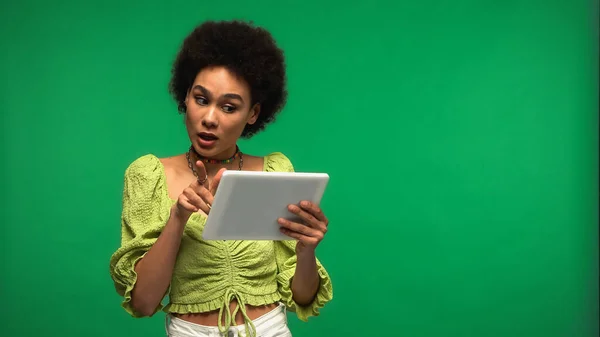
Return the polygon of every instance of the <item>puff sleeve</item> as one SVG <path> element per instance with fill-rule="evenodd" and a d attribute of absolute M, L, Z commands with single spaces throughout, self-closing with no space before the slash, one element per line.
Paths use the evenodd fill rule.
<path fill-rule="evenodd" d="M 278 271 L 277 278 L 278 288 L 282 301 L 290 311 L 295 312 L 298 318 L 303 321 L 307 321 L 310 316 L 318 316 L 320 308 L 333 299 L 333 290 L 331 280 L 326 270 L 319 260 L 316 260 L 317 266 L 317 270 L 320 280 L 319 288 L 312 303 L 306 306 L 301 306 L 294 301 L 291 286 L 296 267 L 297 256 L 295 252 L 296 240 L 287 240 L 285 241 L 275 241 L 275 253 Z M 290 172 L 294 171 L 293 165 L 286 156 L 280 153 L 274 153 L 269 156 L 266 165 L 268 171 Z"/>
<path fill-rule="evenodd" d="M 170 202 L 166 188 L 166 184 L 161 163 L 158 158 L 152 155 L 146 155 L 137 159 L 129 165 L 125 172 L 123 190 L 121 224 L 121 241 L 120 245 L 110 258 L 110 274 L 118 294 L 123 297 L 122 306 L 132 317 L 142 317 L 131 307 L 131 293 L 137 279 L 137 275 L 134 269 L 137 262 L 142 259 L 158 238 L 170 215 Z M 162 309 L 162 303 L 155 309 L 155 313 Z"/>
<path fill-rule="evenodd" d="M 320 280 L 320 284 L 315 297 L 312 303 L 306 306 L 300 306 L 293 300 L 293 296 L 291 288 L 292 279 L 294 275 L 296 266 L 296 258 L 295 249 L 296 241 L 292 240 L 290 241 L 276 241 L 275 246 L 276 257 L 278 268 L 278 273 L 277 277 L 278 289 L 283 302 L 289 310 L 296 313 L 298 318 L 303 321 L 307 321 L 310 316 L 318 316 L 320 308 L 333 299 L 333 290 L 330 278 L 326 270 L 317 258 L 317 270 Z"/>

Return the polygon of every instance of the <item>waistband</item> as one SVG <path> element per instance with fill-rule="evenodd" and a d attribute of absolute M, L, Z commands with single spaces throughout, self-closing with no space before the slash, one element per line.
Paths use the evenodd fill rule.
<path fill-rule="evenodd" d="M 168 313 L 165 319 L 165 328 L 168 336 L 170 329 L 175 330 L 180 334 L 189 335 L 187 336 L 213 335 L 218 332 L 227 336 L 228 331 L 236 330 L 239 337 L 241 331 L 245 331 L 245 336 L 252 337 L 257 336 L 257 330 L 281 324 L 287 324 L 286 308 L 283 303 L 279 303 L 277 307 L 269 312 L 259 317 L 254 320 L 246 319 L 244 324 L 237 325 L 233 324 L 227 324 L 224 326 L 206 326 L 182 320 Z"/>

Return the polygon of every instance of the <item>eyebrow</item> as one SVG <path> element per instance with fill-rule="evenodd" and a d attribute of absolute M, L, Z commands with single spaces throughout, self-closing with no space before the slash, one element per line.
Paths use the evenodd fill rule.
<path fill-rule="evenodd" d="M 212 96 L 212 94 L 209 90 L 204 87 L 200 85 L 196 85 L 192 88 L 195 89 L 197 89 L 201 91 L 204 95 L 208 96 Z M 223 97 L 240 100 L 241 102 L 245 102 L 244 101 L 240 95 L 232 93 L 227 93 L 223 95 Z"/>

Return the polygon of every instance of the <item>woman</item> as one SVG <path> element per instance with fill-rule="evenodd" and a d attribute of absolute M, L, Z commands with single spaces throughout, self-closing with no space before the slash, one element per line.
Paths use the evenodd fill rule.
<path fill-rule="evenodd" d="M 224 170 L 272 171 L 291 172 L 294 168 L 286 156 L 278 152 L 262 157 L 243 154 L 236 144 L 241 136 L 248 138 L 265 128 L 286 103 L 284 55 L 266 30 L 238 21 L 226 22 L 207 22 L 199 26 L 186 38 L 173 66 L 170 90 L 184 118 L 191 146 L 184 154 L 160 159 L 150 153 L 137 159 L 125 170 L 122 218 L 122 244 L 110 259 L 110 271 L 117 291 L 123 298 L 122 306 L 134 317 L 151 316 L 161 309 L 167 313 L 167 332 L 169 336 L 206 336 L 237 335 L 244 331 L 244 336 L 291 336 L 286 319 L 286 309 L 293 310 L 302 321 L 319 314 L 319 309 L 332 299 L 332 287 L 328 274 L 315 255 L 315 250 L 327 231 L 328 220 L 318 206 L 304 200 L 287 208 L 302 219 L 301 224 L 278 218 L 282 232 L 290 237 L 290 241 L 202 241 L 202 229 Z M 169 294 L 169 302 L 164 308 L 161 301 Z"/>

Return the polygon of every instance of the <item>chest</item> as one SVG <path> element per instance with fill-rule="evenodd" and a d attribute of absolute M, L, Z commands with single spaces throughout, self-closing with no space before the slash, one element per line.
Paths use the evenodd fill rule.
<path fill-rule="evenodd" d="M 206 217 L 199 214 L 193 214 L 188 222 L 184 231 L 177 260 L 177 264 L 194 269 L 199 269 L 212 268 L 218 269 L 230 267 L 234 269 L 243 269 L 264 268 L 275 263 L 275 249 L 273 241 L 231 240 L 213 240 L 207 241 L 202 238 L 202 234 Z"/>

